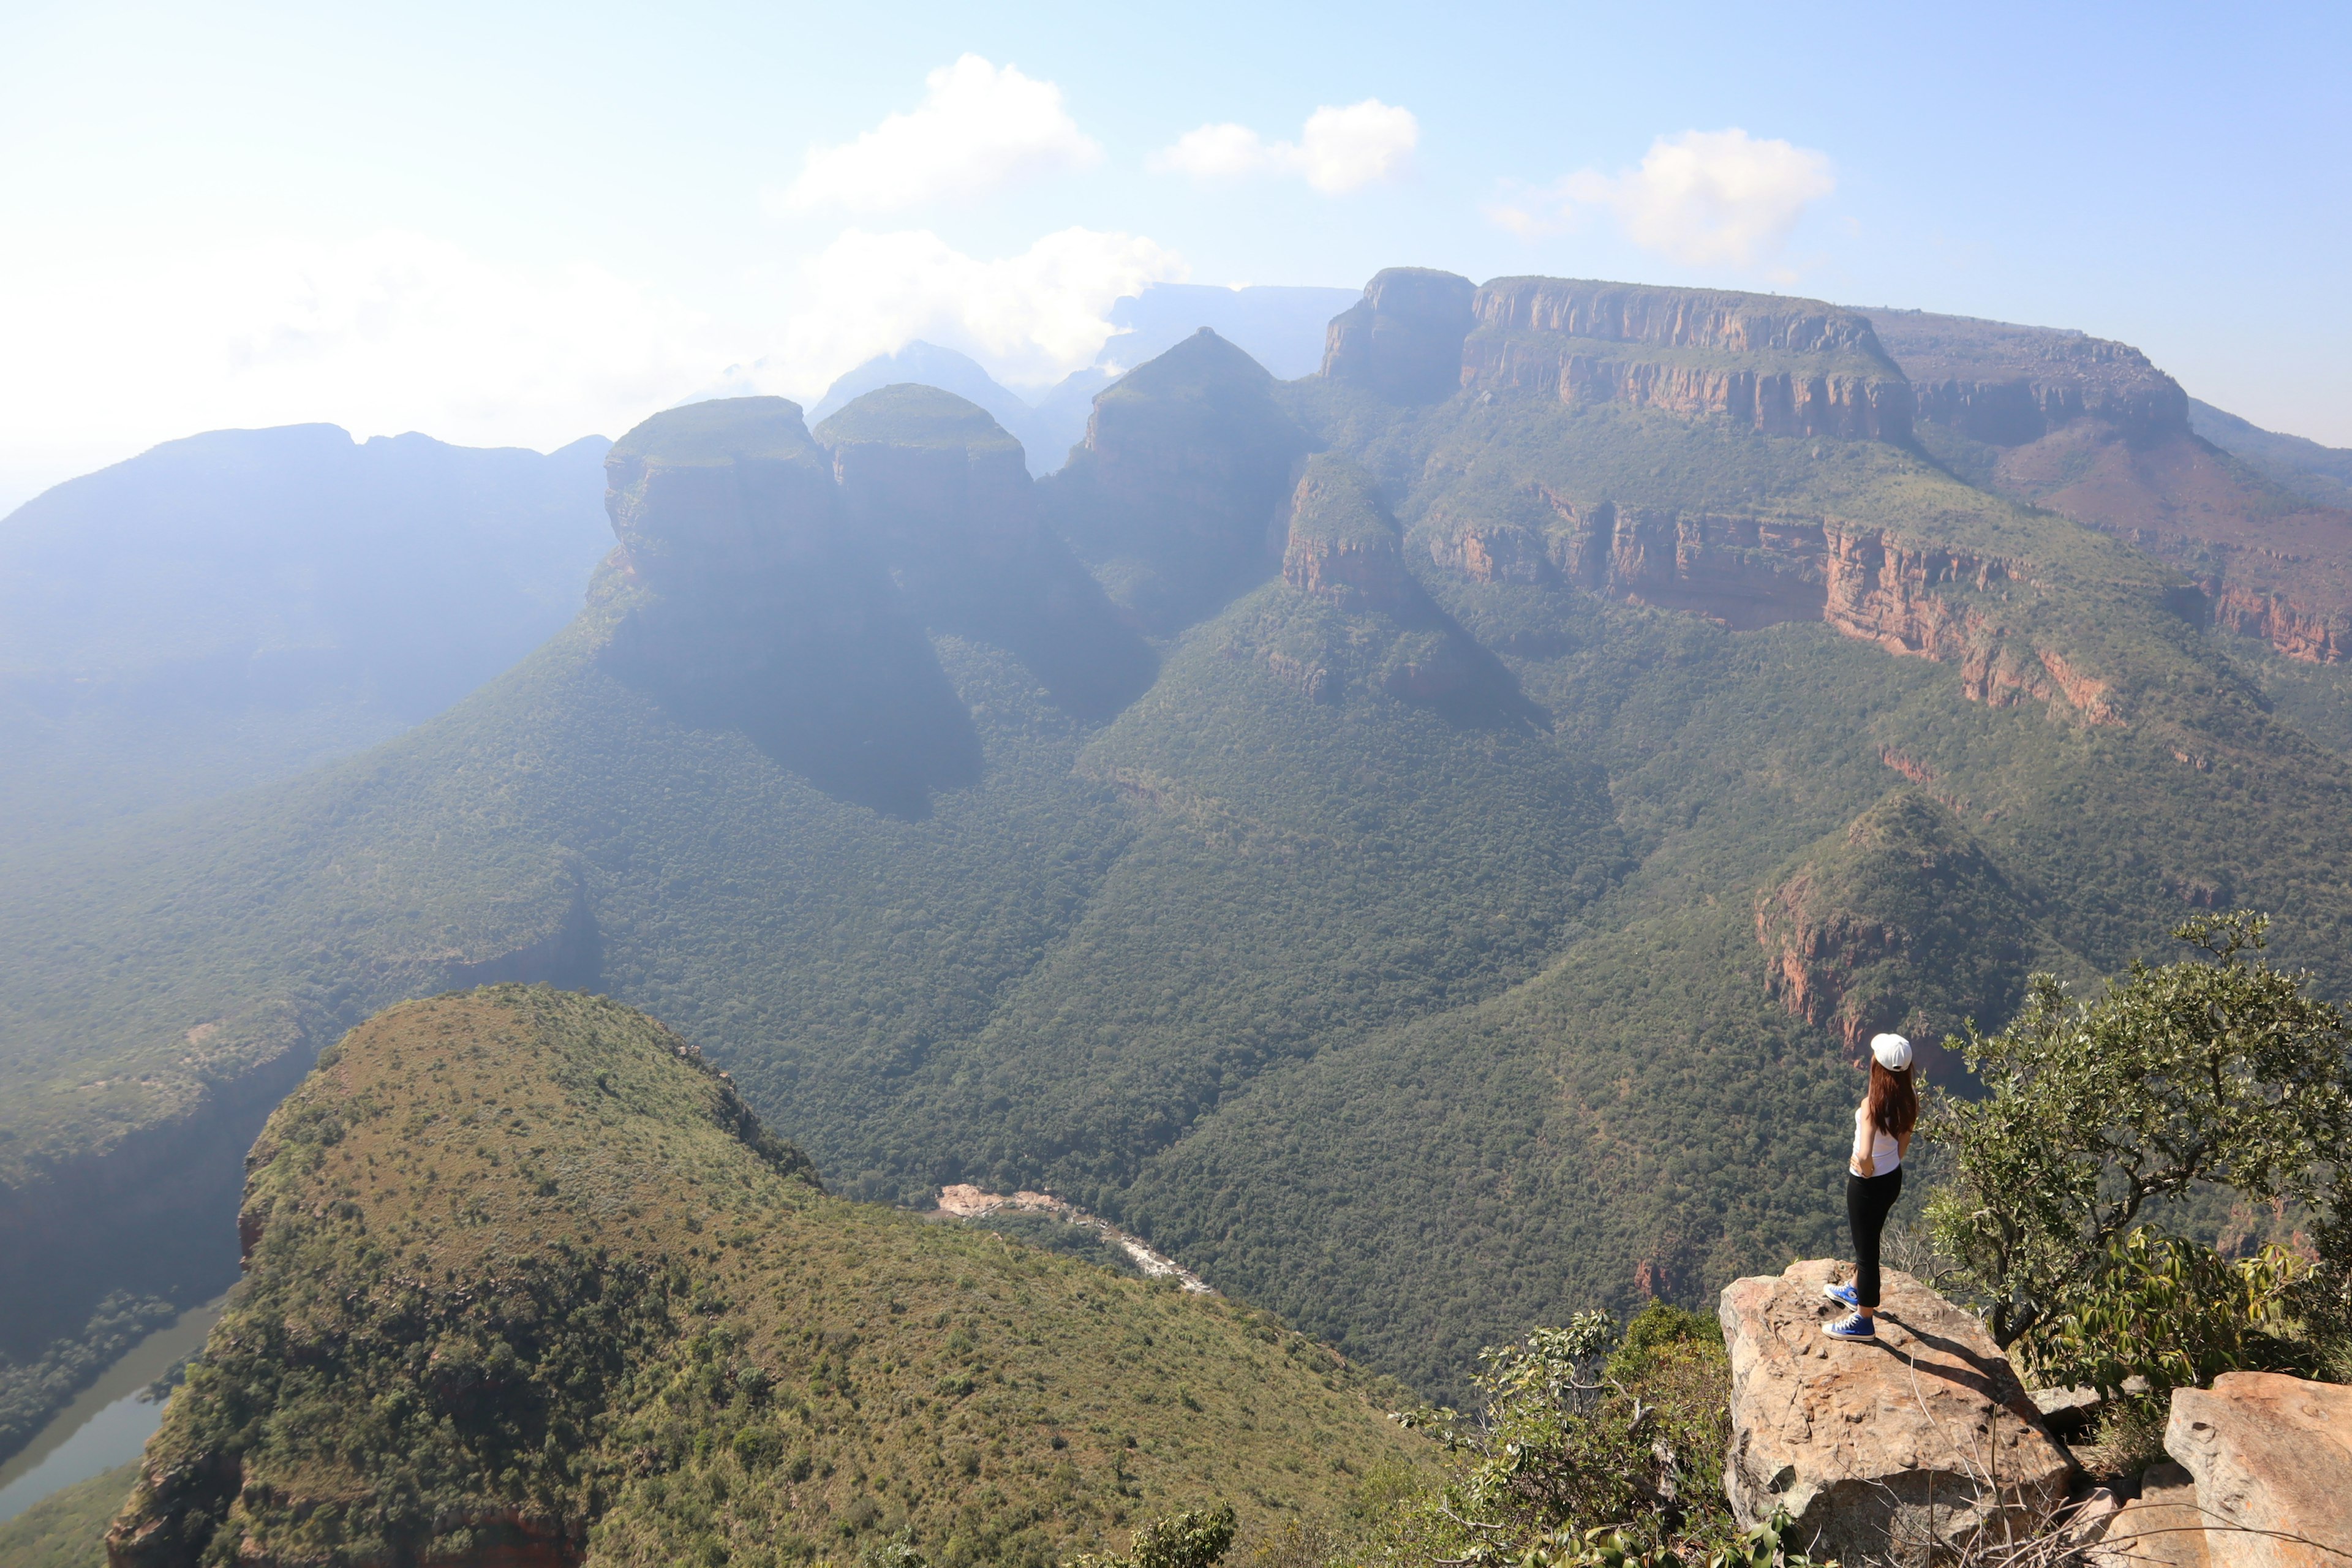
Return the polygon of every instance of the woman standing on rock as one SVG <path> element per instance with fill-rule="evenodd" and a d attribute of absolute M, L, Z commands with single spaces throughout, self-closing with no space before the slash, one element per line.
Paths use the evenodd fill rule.
<path fill-rule="evenodd" d="M 1918 1104 L 1912 1074 L 1913 1054 L 1910 1044 L 1902 1035 L 1879 1034 L 1873 1040 L 1868 1089 L 1855 1114 L 1855 1131 L 1846 1186 L 1846 1201 L 1857 1268 L 1852 1285 L 1825 1285 L 1824 1291 L 1832 1299 L 1853 1310 L 1850 1315 L 1823 1328 L 1829 1336 L 1843 1339 L 1870 1339 L 1875 1336 L 1874 1321 L 1881 1292 L 1880 1244 L 1883 1227 L 1902 1190 L 1902 1165 L 1916 1120 Z"/>

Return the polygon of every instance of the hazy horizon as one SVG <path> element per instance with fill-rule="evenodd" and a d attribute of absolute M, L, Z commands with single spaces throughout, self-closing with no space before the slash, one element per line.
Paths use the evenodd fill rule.
<path fill-rule="evenodd" d="M 16 373 L 0 413 L 0 511 L 59 480 L 197 430 L 305 422 L 548 450 L 696 396 L 759 390 L 813 403 L 845 370 L 918 339 L 963 352 L 1027 396 L 1096 360 L 1114 302 L 1157 282 L 1356 287 L 1381 266 L 1426 264 L 1483 279 L 1526 272 L 1785 292 L 2075 329 L 2137 345 L 2197 395 L 2273 429 L 2352 446 L 2352 331 L 2329 307 L 2350 211 L 2341 147 L 2352 112 L 2326 83 L 2352 40 L 2340 13 L 2292 5 L 2220 29 L 2185 7 L 2064 18 L 2003 5 L 1966 33 L 1843 7 L 1796 26 L 1727 7 L 1694 7 L 1672 26 L 1600 10 L 1497 5 L 1433 26 L 1402 7 L 1109 16 L 1048 10 L 977 20 L 943 6 L 906 7 L 877 33 L 853 16 L 688 8 L 650 27 L 616 14 L 404 12 L 396 19 L 252 5 L 195 23 L 111 6 L 33 5 L 4 26 L 26 83 L 0 111 L 0 189 L 17 221 L 0 339 Z"/>

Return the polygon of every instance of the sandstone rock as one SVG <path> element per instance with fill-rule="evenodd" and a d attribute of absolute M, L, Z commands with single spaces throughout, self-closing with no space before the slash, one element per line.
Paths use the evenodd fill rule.
<path fill-rule="evenodd" d="M 1913 407 L 1910 385 L 1881 347 L 1867 318 L 1823 302 L 1782 297 L 1537 278 L 1496 279 L 1478 289 L 1471 306 L 1476 325 L 1462 346 L 1461 385 L 1551 395 L 1568 404 L 1616 403 L 1695 416 L 1722 416 L 1768 434 L 1905 439 L 1910 433 Z"/>
<path fill-rule="evenodd" d="M 1726 1468 L 1726 1491 L 1742 1524 L 1757 1524 L 1785 1506 L 1817 1556 L 1917 1563 L 1972 1540 L 2021 1539 L 2045 1522 L 2065 1500 L 2072 1463 L 2048 1433 L 2011 1368 L 1978 1320 L 1900 1272 L 1887 1270 L 1876 1342 L 1836 1342 L 1821 1331 L 1837 1309 L 1821 1294 L 1841 1268 L 1828 1259 L 1795 1263 L 1782 1276 L 1741 1279 L 1724 1289 L 1719 1310 L 1731 1360 L 1733 1436 Z"/>
<path fill-rule="evenodd" d="M 1401 537 L 1369 477 L 1353 461 L 1325 453 L 1311 458 L 1294 495 L 1283 566 L 1285 581 L 1295 589 L 1348 610 L 1375 609 L 1393 613 L 1419 607 L 1422 595 L 1403 566 Z"/>
<path fill-rule="evenodd" d="M 1205 329 L 1138 368 L 1096 397 L 1085 440 L 1066 467 L 1039 486 L 1039 500 L 1048 523 L 1098 575 L 1136 626 L 1170 637 L 1269 576 L 1278 558 L 1281 521 L 1309 440 L 1275 399 L 1273 378 L 1244 352 Z"/>
<path fill-rule="evenodd" d="M 1106 718 L 1141 693 L 1154 675 L 1154 660 L 1067 545 L 1044 524 L 1020 446 L 985 410 L 961 397 L 929 386 L 892 384 L 855 399 L 817 428 L 814 438 L 830 455 L 846 521 L 886 564 L 913 613 L 929 627 L 978 637 L 1013 650 L 1063 706 L 1089 718 Z"/>
<path fill-rule="evenodd" d="M 1472 327 L 1473 284 L 1458 275 L 1423 268 L 1403 268 L 1382 270 L 1367 284 L 1363 300 L 1329 322 L 1322 375 L 1361 386 L 1382 396 L 1403 402 L 1433 402 L 1452 395 L 1462 384 L 1464 339 Z"/>
<path fill-rule="evenodd" d="M 2196 1504 L 2206 1516 L 2206 1554 L 2215 1568 L 2340 1568 L 2352 1559 L 2352 1387 L 2315 1383 L 2276 1373 L 2231 1373 L 2219 1376 L 2211 1388 L 2174 1391 L 2165 1447 L 2194 1479 Z"/>
<path fill-rule="evenodd" d="M 2087 1555 L 2094 1568 L 2209 1568 L 2207 1540 L 2196 1500 L 2194 1480 L 2175 1464 L 2152 1468 L 2142 1479 L 2140 1496 L 2126 1503 L 2109 1522 Z"/>

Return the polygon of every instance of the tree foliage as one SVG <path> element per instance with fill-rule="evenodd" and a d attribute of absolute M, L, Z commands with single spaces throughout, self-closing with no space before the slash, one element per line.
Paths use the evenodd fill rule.
<path fill-rule="evenodd" d="M 1718 1327 L 1697 1315 L 1654 1301 L 1618 1333 L 1606 1312 L 1580 1312 L 1566 1327 L 1537 1329 L 1517 1344 L 1486 1350 L 1474 1384 L 1484 1405 L 1474 1419 L 1448 1408 L 1402 1413 L 1400 1422 L 1433 1430 L 1457 1459 L 1457 1473 L 1442 1490 L 1414 1501 L 1390 1524 L 1394 1552 L 1409 1560 L 1487 1568 L 1516 1561 L 1582 1562 L 1588 1550 L 1635 1554 L 1688 1542 L 1727 1547 L 1736 1536 L 1722 1497 L 1722 1463 L 1728 1438 L 1728 1366 Z"/>
<path fill-rule="evenodd" d="M 1995 1338 L 2051 1374 L 2115 1384 L 2134 1372 L 2179 1383 L 2261 1359 L 2260 1337 L 2277 1323 L 2295 1268 L 2274 1252 L 2235 1266 L 2155 1227 L 2162 1203 L 2210 1184 L 2256 1200 L 2318 1205 L 2328 1170 L 2352 1152 L 2352 1081 L 2343 1010 L 2311 993 L 2311 976 L 2273 967 L 2263 955 L 2268 918 L 2243 910 L 2193 918 L 2172 933 L 2201 954 L 2155 968 L 2137 962 L 2097 1000 L 2076 1005 L 2053 977 L 2035 976 L 2022 1014 L 1997 1036 L 1968 1029 L 1961 1046 L 1989 1092 L 1979 1101 L 1945 1098 L 1933 1106 L 1927 1131 L 1954 1152 L 1955 1178 L 1930 1199 L 1930 1221 L 1939 1245 L 1959 1263 L 1961 1279 L 1979 1294 Z"/>

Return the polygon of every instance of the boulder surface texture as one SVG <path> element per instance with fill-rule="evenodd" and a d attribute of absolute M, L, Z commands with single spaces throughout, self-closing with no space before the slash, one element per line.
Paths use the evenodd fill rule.
<path fill-rule="evenodd" d="M 2216 1568 L 2352 1568 L 2352 1387 L 2309 1382 L 2281 1373 L 2223 1373 L 2210 1389 L 2179 1388 L 2173 1393 L 2165 1447 L 2194 1479 L 2196 1504 L 2204 1520 L 2206 1558 Z"/>
<path fill-rule="evenodd" d="M 1719 1309 L 1732 1367 L 1732 1438 L 1726 1470 L 1726 1491 L 1742 1524 L 1753 1525 L 1785 1507 L 1816 1557 L 1922 1563 L 1966 1546 L 2025 1540 L 2064 1501 L 2073 1468 L 2011 1366 L 1977 1319 L 1900 1271 L 1885 1271 L 1875 1341 L 1842 1342 L 1824 1336 L 1822 1326 L 1844 1310 L 1823 1297 L 1822 1289 L 1844 1272 L 1829 1259 L 1794 1263 L 1782 1276 L 1740 1279 L 1724 1289 Z"/>

